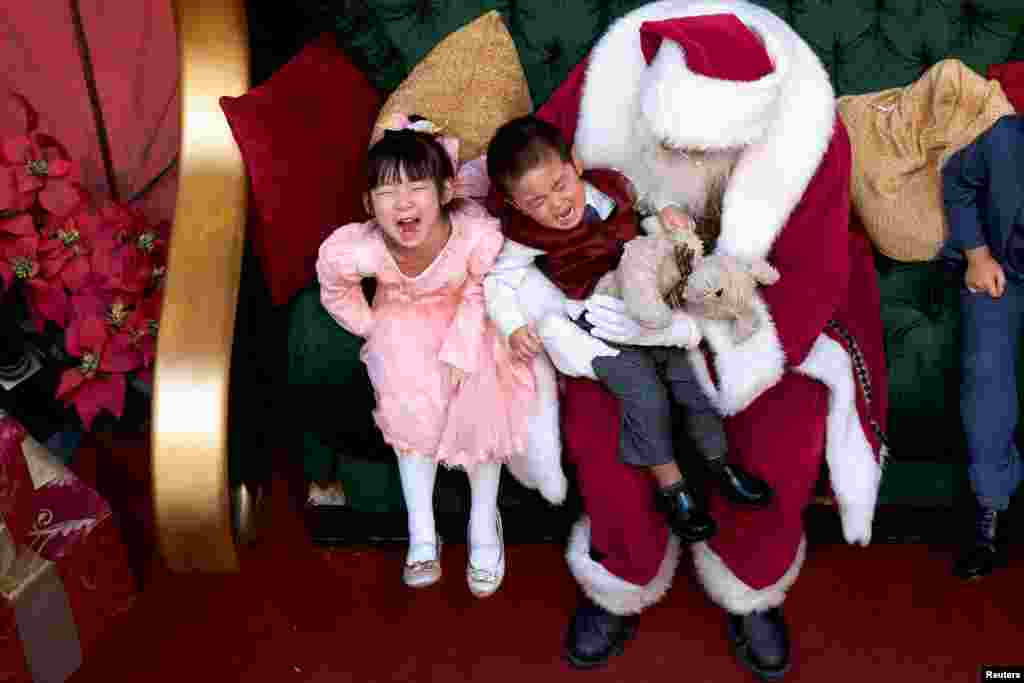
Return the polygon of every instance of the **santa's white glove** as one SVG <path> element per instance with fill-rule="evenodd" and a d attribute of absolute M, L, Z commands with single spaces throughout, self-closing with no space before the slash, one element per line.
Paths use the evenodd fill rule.
<path fill-rule="evenodd" d="M 579 319 L 586 311 L 586 302 L 582 300 L 566 298 L 564 306 L 565 311 L 569 318 L 573 320 Z"/>
<path fill-rule="evenodd" d="M 537 332 L 544 344 L 545 349 L 554 366 L 563 374 L 572 377 L 582 377 L 597 380 L 592 364 L 594 359 L 601 356 L 616 356 L 620 352 L 602 341 L 592 336 L 563 315 L 553 313 L 545 316 L 538 325 Z"/>
<path fill-rule="evenodd" d="M 697 347 L 702 337 L 699 327 L 693 317 L 683 311 L 674 310 L 671 324 L 663 329 L 650 329 L 644 327 L 628 316 L 624 302 L 620 299 L 608 296 L 596 295 L 586 300 L 586 320 L 594 326 L 590 333 L 594 336 L 618 344 L 646 346 L 672 346 L 690 349 Z"/>

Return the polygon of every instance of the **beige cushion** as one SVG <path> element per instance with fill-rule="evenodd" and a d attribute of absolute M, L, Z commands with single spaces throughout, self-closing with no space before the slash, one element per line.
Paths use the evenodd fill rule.
<path fill-rule="evenodd" d="M 852 201 L 868 235 L 882 254 L 899 261 L 926 261 L 935 258 L 946 237 L 947 231 L 942 201 L 941 167 L 950 156 L 971 142 L 1002 116 L 1014 111 L 998 82 L 985 79 L 958 60 L 948 58 L 933 65 L 920 79 L 905 87 L 839 98 L 839 112 L 850 133 L 853 150 Z"/>
<path fill-rule="evenodd" d="M 530 113 L 533 108 L 526 79 L 514 42 L 498 12 L 490 11 L 446 37 L 432 49 L 388 98 L 381 110 L 374 128 L 373 139 L 377 138 L 395 113 L 418 114 L 439 125 L 443 133 L 461 140 L 460 155 L 461 160 L 471 160 L 484 153 L 493 134 L 499 126 L 516 117 Z"/>

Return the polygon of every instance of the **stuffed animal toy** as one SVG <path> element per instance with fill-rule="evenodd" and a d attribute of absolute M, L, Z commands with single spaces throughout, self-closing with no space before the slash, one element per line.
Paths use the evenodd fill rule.
<path fill-rule="evenodd" d="M 685 282 L 682 294 L 686 310 L 702 318 L 733 321 L 733 337 L 737 343 L 747 340 L 760 328 L 761 319 L 753 305 L 755 290 L 758 284 L 771 285 L 779 280 L 780 274 L 771 264 L 764 260 L 745 262 L 727 254 L 715 253 L 700 259 Z"/>
<path fill-rule="evenodd" d="M 671 323 L 673 309 L 684 309 L 695 315 L 709 319 L 733 321 L 735 340 L 739 343 L 749 338 L 760 328 L 761 320 L 754 306 L 754 293 L 758 284 L 770 285 L 778 281 L 781 274 L 765 260 L 746 263 L 726 254 L 705 255 L 703 241 L 694 230 L 668 230 L 655 218 L 645 220 L 644 227 L 651 233 L 628 241 L 618 268 L 604 276 L 597 284 L 594 292 L 622 298 L 631 317 L 642 325 L 655 329 L 666 327 Z"/>

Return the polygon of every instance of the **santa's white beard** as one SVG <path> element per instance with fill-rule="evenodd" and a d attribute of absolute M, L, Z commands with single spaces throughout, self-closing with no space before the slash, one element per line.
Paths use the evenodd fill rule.
<path fill-rule="evenodd" d="M 639 203 L 644 211 L 651 213 L 668 204 L 677 204 L 693 216 L 703 216 L 711 187 L 724 188 L 741 152 L 740 147 L 720 150 L 694 150 L 690 152 L 666 149 L 646 131 L 637 130 L 634 138 L 641 141 L 639 153 L 634 157 L 635 168 L 623 170 L 633 183 L 639 196 Z"/>

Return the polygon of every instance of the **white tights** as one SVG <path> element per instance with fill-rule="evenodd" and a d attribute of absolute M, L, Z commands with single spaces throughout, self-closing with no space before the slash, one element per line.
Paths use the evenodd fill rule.
<path fill-rule="evenodd" d="M 433 496 L 436 478 L 437 464 L 433 458 L 416 455 L 404 455 L 397 458 L 403 494 L 408 514 L 408 524 L 410 543 L 406 561 L 413 562 L 436 559 L 437 534 L 434 515 Z M 471 492 L 471 502 L 469 528 L 470 561 L 475 567 L 487 569 L 497 565 L 501 550 L 497 529 L 497 499 L 501 473 L 501 463 L 490 463 L 476 466 L 468 475 Z"/>

